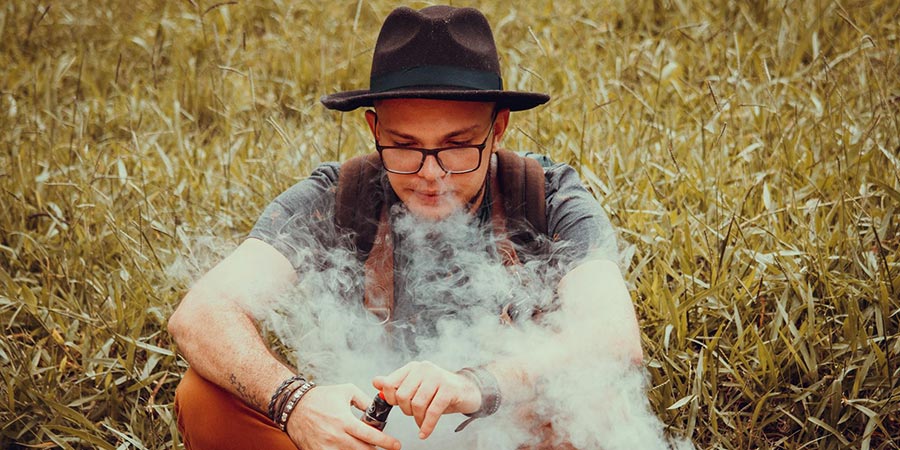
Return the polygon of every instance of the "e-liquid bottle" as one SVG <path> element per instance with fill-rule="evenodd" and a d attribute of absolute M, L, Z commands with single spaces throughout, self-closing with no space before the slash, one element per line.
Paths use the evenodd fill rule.
<path fill-rule="evenodd" d="M 379 392 L 374 399 L 361 418 L 363 422 L 379 430 L 383 430 L 385 426 L 389 414 L 393 406 L 388 403 L 384 398 L 383 393 Z"/>

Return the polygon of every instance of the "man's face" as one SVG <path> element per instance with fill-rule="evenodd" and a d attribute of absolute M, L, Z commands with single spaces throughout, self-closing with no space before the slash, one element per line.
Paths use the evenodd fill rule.
<path fill-rule="evenodd" d="M 508 123 L 509 111 L 505 109 L 498 112 L 491 131 L 491 119 L 494 108 L 494 103 L 420 99 L 389 99 L 378 101 L 375 106 L 375 112 L 367 111 L 366 117 L 376 141 L 382 146 L 412 147 L 429 149 L 482 144 L 486 142 L 479 168 L 473 172 L 448 174 L 440 166 L 434 156 L 427 156 L 420 170 L 413 174 L 388 173 L 388 179 L 399 198 L 415 216 L 439 221 L 474 199 L 473 206 L 479 205 L 483 195 L 482 189 L 488 169 L 491 154 L 496 150 Z"/>

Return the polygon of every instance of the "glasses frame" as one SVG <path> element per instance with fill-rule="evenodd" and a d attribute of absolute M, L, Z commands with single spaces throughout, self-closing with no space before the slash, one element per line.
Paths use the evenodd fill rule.
<path fill-rule="evenodd" d="M 489 132 L 481 144 L 474 144 L 433 148 L 427 148 L 403 146 L 382 146 L 375 138 L 375 146 L 381 160 L 382 165 L 387 172 L 403 175 L 410 175 L 418 173 L 424 166 L 425 161 L 428 156 L 433 156 L 438 165 L 445 174 L 461 174 L 470 173 L 476 171 L 481 167 L 483 152 L 488 145 L 488 141 L 494 133 L 494 126 L 498 111 L 494 110 L 491 117 L 489 128 Z M 454 171 L 448 170 L 444 167 L 439 155 L 440 152 L 450 150 L 464 149 L 465 148 L 478 148 L 478 164 L 473 169 L 461 171 Z M 415 171 L 400 171 L 388 169 L 384 162 L 383 151 L 387 149 L 391 149 L 411 151 L 417 151 L 422 155 L 418 167 Z M 377 128 L 377 113 L 375 116 L 375 125 Z"/>

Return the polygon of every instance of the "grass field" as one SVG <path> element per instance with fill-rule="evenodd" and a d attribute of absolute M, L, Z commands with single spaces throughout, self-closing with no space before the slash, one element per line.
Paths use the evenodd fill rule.
<path fill-rule="evenodd" d="M 555 97 L 548 105 L 514 116 L 505 147 L 542 152 L 575 166 L 617 225 L 630 262 L 628 277 L 642 326 L 652 405 L 673 434 L 689 436 L 699 448 L 900 449 L 900 12 L 900 1 L 880 0 L 738 2 L 686 0 L 580 1 L 491 2 L 480 6 L 494 26 L 508 88 L 547 92 Z M 360 113 L 337 114 L 317 104 L 323 94 L 367 86 L 370 55 L 380 23 L 395 4 L 384 1 L 289 1 L 11 0 L 0 6 L 0 363 L 0 448 L 171 448 L 179 445 L 172 409 L 174 389 L 185 367 L 164 327 L 192 279 L 245 236 L 266 203 L 321 161 L 340 159 L 372 150 Z"/>

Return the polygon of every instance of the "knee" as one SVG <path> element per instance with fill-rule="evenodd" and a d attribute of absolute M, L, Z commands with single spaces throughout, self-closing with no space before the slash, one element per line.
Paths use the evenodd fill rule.
<path fill-rule="evenodd" d="M 178 386 L 175 395 L 175 407 L 178 429 L 187 448 L 207 448 L 202 443 L 219 435 L 217 428 L 226 422 L 220 421 L 219 415 L 234 409 L 234 403 L 239 401 L 230 394 L 211 382 L 205 379 L 192 369 L 188 369 Z"/>
<path fill-rule="evenodd" d="M 189 369 L 178 386 L 175 397 L 175 407 L 178 427 L 186 448 L 190 450 L 203 450 L 207 449 L 230 450 L 264 449 L 269 450 L 296 450 L 289 437 L 279 429 L 263 414 L 251 408 L 230 393 L 202 377 L 196 372 Z"/>
<path fill-rule="evenodd" d="M 221 395 L 229 395 L 213 383 L 203 378 L 192 369 L 188 369 L 184 375 L 176 390 L 175 397 L 175 410 L 179 420 L 179 428 L 182 424 L 183 418 L 200 417 L 207 411 L 215 407 L 214 403 L 222 401 Z"/>

